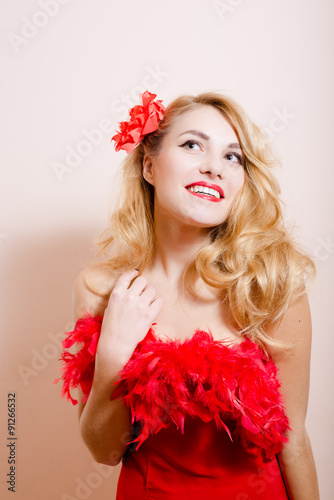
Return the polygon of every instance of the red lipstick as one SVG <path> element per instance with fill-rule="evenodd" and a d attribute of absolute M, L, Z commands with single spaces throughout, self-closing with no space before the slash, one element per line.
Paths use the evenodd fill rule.
<path fill-rule="evenodd" d="M 225 197 L 223 191 L 221 187 L 217 185 L 202 181 L 198 181 L 200 182 L 195 182 L 191 184 L 186 186 L 186 188 L 190 193 L 194 195 L 211 201 L 218 202 L 223 201 L 221 200 Z M 214 190 L 218 192 L 221 198 L 217 198 L 211 195 L 203 193 L 197 193 L 193 191 L 190 191 L 189 188 L 193 186 L 201 186 L 209 188 Z"/>

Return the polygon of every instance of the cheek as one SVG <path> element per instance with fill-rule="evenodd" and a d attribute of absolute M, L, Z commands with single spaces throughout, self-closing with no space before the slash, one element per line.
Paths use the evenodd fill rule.
<path fill-rule="evenodd" d="M 231 183 L 231 191 L 235 194 L 237 194 L 244 184 L 245 182 L 245 174 L 244 170 L 240 170 L 240 171 L 234 173 L 234 175 L 232 175 L 230 179 Z"/>
<path fill-rule="evenodd" d="M 160 194 L 160 195 L 170 191 L 175 187 L 175 180 L 173 174 L 173 173 L 170 168 L 162 168 L 160 172 L 159 171 L 159 175 L 156 179 L 156 189 Z"/>
<path fill-rule="evenodd" d="M 159 173 L 155 179 L 155 195 L 157 199 L 160 203 L 164 205 L 171 202 L 176 195 L 178 187 L 178 181 L 175 174 L 174 170 L 170 164 L 165 163 L 159 165 L 160 169 Z"/>
<path fill-rule="evenodd" d="M 180 160 L 177 154 L 165 154 L 157 166 L 158 171 L 156 178 L 157 183 L 160 187 L 171 188 L 176 189 L 182 182 L 182 175 L 184 170 L 184 166 Z"/>

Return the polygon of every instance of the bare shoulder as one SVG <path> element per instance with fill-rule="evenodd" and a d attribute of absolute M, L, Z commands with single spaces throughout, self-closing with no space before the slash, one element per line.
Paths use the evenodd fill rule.
<path fill-rule="evenodd" d="M 274 324 L 270 327 L 270 333 L 273 338 L 281 342 L 289 344 L 290 343 L 295 344 L 295 348 L 288 349 L 291 353 L 300 351 L 306 353 L 311 348 L 312 330 L 312 323 L 310 306 L 308 296 L 306 292 L 299 296 L 293 296 L 286 312 L 285 313 L 281 322 Z M 283 351 L 272 349 L 271 354 L 278 359 L 280 353 L 284 355 L 284 349 Z"/>
<path fill-rule="evenodd" d="M 293 344 L 293 347 L 279 349 L 275 348 L 270 348 L 268 352 L 278 367 L 278 374 L 282 385 L 281 389 L 286 405 L 287 412 L 291 422 L 291 427 L 296 430 L 303 428 L 307 411 L 309 390 L 310 374 L 310 366 L 312 335 L 312 324 L 310 306 L 308 296 L 305 291 L 301 296 L 297 296 L 292 299 L 283 319 L 278 325 L 271 328 L 271 335 L 274 339 L 287 344 Z"/>
<path fill-rule="evenodd" d="M 87 267 L 80 272 L 74 281 L 72 289 L 73 312 L 75 321 L 79 318 L 83 316 L 84 310 L 88 311 L 93 315 L 103 315 L 104 312 L 108 304 L 108 299 L 110 292 L 108 289 L 108 280 L 104 272 L 98 268 L 94 267 Z M 109 289 L 110 287 L 110 279 L 109 281 Z"/>

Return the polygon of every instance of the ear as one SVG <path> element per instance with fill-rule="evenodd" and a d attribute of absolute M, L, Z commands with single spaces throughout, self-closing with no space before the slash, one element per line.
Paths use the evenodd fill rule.
<path fill-rule="evenodd" d="M 152 159 L 146 154 L 145 155 L 143 161 L 143 176 L 145 180 L 149 183 L 154 186 L 154 168 Z"/>

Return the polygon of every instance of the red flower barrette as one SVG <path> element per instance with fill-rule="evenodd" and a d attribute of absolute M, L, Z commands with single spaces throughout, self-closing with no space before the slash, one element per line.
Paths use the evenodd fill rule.
<path fill-rule="evenodd" d="M 163 117 L 164 107 L 161 100 L 154 101 L 156 94 L 145 91 L 142 95 L 142 105 L 136 105 L 129 110 L 129 121 L 119 122 L 119 131 L 110 139 L 115 141 L 115 149 L 117 153 L 120 149 L 124 149 L 128 154 L 132 152 L 136 145 L 142 140 L 144 136 L 156 130 L 157 130 L 159 122 Z"/>

